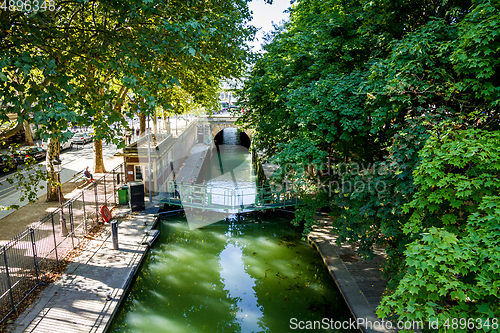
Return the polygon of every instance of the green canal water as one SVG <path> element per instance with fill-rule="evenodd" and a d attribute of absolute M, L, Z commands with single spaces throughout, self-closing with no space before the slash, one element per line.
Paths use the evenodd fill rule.
<path fill-rule="evenodd" d="M 200 229 L 190 230 L 184 217 L 180 216 L 162 220 L 159 226 L 161 236 L 145 259 L 139 273 L 108 332 L 194 332 L 274 332 L 278 333 L 298 331 L 299 322 L 316 321 L 347 321 L 351 318 L 347 307 L 317 253 L 307 242 L 301 240 L 299 230 L 290 224 L 290 219 L 271 214 L 229 219 Z M 310 332 L 348 332 L 344 330 L 335 330 L 330 323 L 326 329 L 306 330 Z"/>

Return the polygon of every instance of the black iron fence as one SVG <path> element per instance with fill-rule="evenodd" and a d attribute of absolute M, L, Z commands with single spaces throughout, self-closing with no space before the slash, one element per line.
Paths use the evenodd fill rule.
<path fill-rule="evenodd" d="M 4 321 L 37 287 L 46 283 L 48 274 L 67 256 L 102 219 L 100 215 L 100 208 L 105 205 L 111 208 L 118 204 L 118 188 L 125 180 L 125 174 L 124 165 L 122 164 L 100 178 L 84 187 L 78 195 L 65 202 L 63 206 L 46 216 L 41 220 L 18 235 L 0 249 L 0 322 Z"/>

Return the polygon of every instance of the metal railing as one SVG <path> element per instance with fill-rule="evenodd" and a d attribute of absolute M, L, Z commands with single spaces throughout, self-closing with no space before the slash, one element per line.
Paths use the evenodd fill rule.
<path fill-rule="evenodd" d="M 188 184 L 169 181 L 167 184 L 167 192 L 161 195 L 164 197 L 159 202 L 165 204 L 193 208 L 198 208 L 204 210 L 222 210 L 228 212 L 236 212 L 282 208 L 296 205 L 300 203 L 299 196 L 299 192 L 295 189 L 287 189 L 283 186 L 259 186 L 232 188 L 216 187 L 198 184 Z"/>
<path fill-rule="evenodd" d="M 61 206 L 57 209 L 18 235 L 0 249 L 0 322 L 2 322 L 35 290 L 37 286 L 47 284 L 47 273 L 51 272 L 85 237 L 99 222 L 99 210 L 102 205 L 113 207 L 117 204 L 117 189 L 125 180 L 124 164 L 121 164 L 97 180 L 84 187 L 79 194 L 64 203 L 62 210 L 62 216 L 66 219 L 67 234 L 63 235 L 61 225 Z"/>

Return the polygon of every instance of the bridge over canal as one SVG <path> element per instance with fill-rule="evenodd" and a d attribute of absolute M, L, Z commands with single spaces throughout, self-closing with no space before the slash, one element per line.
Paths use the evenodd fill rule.
<path fill-rule="evenodd" d="M 222 115 L 202 116 L 198 118 L 198 126 L 199 130 L 202 129 L 205 136 L 205 141 L 212 142 L 218 134 L 222 131 L 227 128 L 236 128 L 245 133 L 251 141 L 253 135 L 252 131 L 248 129 L 241 129 L 239 125 L 236 124 L 236 121 L 240 118 L 224 114 Z"/>
<path fill-rule="evenodd" d="M 299 198 L 298 193 L 294 190 L 286 189 L 282 186 L 258 186 L 238 188 L 216 187 L 204 185 L 170 182 L 168 186 L 168 193 L 160 202 L 167 205 L 180 206 L 186 208 L 194 208 L 202 210 L 211 210 L 229 213 L 240 213 L 254 211 L 262 211 L 271 209 L 284 208 L 294 206 L 299 203 Z"/>

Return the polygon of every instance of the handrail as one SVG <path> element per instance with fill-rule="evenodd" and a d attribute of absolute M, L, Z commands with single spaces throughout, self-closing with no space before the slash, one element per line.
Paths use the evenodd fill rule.
<path fill-rule="evenodd" d="M 73 175 L 68 181 L 68 182 L 72 182 L 75 178 L 76 179 L 82 175 L 83 175 L 84 170 L 82 170 L 78 172 Z"/>
<path fill-rule="evenodd" d="M 160 201 L 167 204 L 204 209 L 245 210 L 249 209 L 258 210 L 263 210 L 271 208 L 282 208 L 295 205 L 299 203 L 299 194 L 297 190 L 281 188 L 278 192 L 270 186 L 258 186 L 238 188 L 215 187 L 207 185 L 178 183 L 170 181 L 167 185 L 167 190 L 166 197 Z"/>

